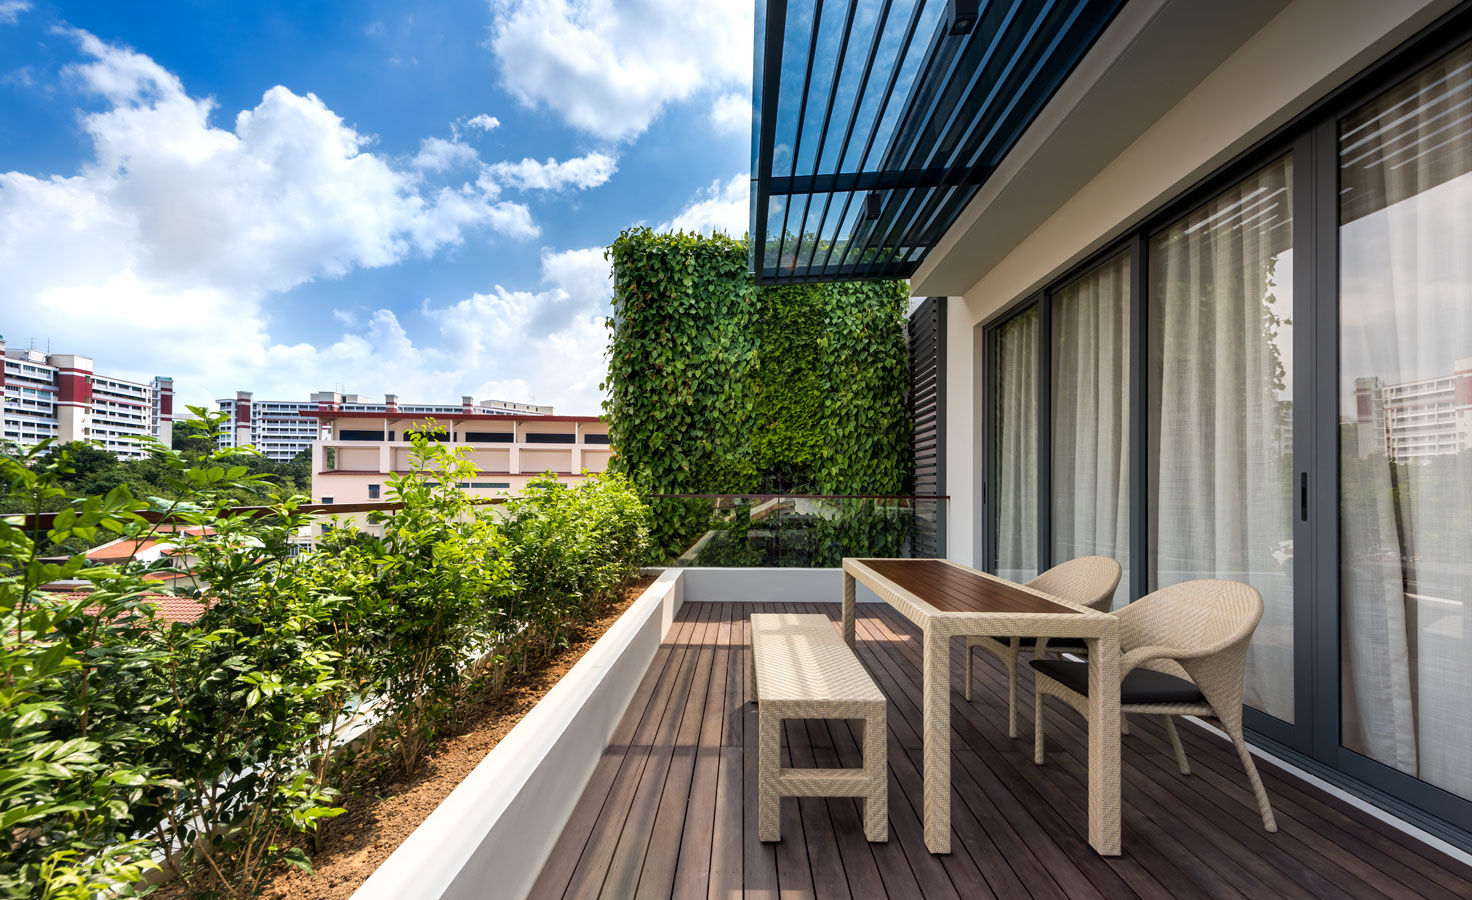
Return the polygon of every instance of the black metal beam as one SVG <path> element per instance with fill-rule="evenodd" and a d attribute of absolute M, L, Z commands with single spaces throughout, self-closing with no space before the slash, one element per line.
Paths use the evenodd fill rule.
<path fill-rule="evenodd" d="M 990 173 L 973 167 L 939 167 L 930 169 L 863 172 L 820 173 L 790 176 L 775 176 L 770 179 L 770 193 L 774 195 L 833 193 L 852 191 L 887 190 L 906 188 L 931 188 L 945 186 L 980 184 Z"/>
<path fill-rule="evenodd" d="M 902 38 L 892 45 L 890 4 L 881 5 L 873 21 L 858 22 L 856 0 L 841 5 L 808 0 L 812 13 L 790 20 L 788 0 L 766 0 L 758 10 L 758 127 L 754 151 L 751 269 L 759 280 L 801 281 L 889 277 L 900 271 L 912 272 L 940 239 L 1060 87 L 1123 4 L 1123 0 L 1039 0 L 987 4 L 973 32 L 950 35 L 941 0 L 914 0 Z M 806 60 L 787 60 L 791 84 L 782 86 L 783 49 L 790 27 L 795 47 L 806 51 Z M 855 196 L 882 195 L 880 218 L 854 215 Z M 859 61 L 849 59 L 851 45 L 868 45 L 857 80 L 843 78 Z M 773 198 L 784 199 L 780 235 L 769 235 Z M 773 170 L 778 143 L 790 150 L 792 163 L 781 174 Z M 795 123 L 777 107 L 783 90 L 797 106 Z M 832 74 L 826 91 L 814 82 L 814 72 Z M 823 120 L 809 127 L 808 114 L 821 104 Z M 835 58 L 818 61 L 819 50 L 836 45 Z"/>
<path fill-rule="evenodd" d="M 784 33 L 786 29 L 787 0 L 768 0 L 757 4 L 756 35 L 762 59 L 761 67 L 754 75 L 754 95 L 759 123 L 753 173 L 755 184 L 752 233 L 749 237 L 749 266 L 754 271 L 761 271 L 764 261 L 770 191 L 769 186 L 775 142 Z"/>

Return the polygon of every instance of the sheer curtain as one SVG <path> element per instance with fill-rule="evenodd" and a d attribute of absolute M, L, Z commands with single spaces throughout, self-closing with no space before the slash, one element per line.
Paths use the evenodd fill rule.
<path fill-rule="evenodd" d="M 997 335 L 995 412 L 996 460 L 996 526 L 998 575 L 1014 581 L 1026 581 L 1037 575 L 1037 428 L 1038 312 L 1034 306 L 1002 324 Z"/>
<path fill-rule="evenodd" d="M 1053 294 L 1051 312 L 1053 333 L 1052 484 L 1053 562 L 1099 554 L 1117 559 L 1125 570 L 1115 597 L 1115 606 L 1129 601 L 1129 479 L 1130 257 L 1122 253 Z"/>
<path fill-rule="evenodd" d="M 1170 225 L 1150 240 L 1150 390 L 1148 468 L 1150 479 L 1150 585 L 1156 588 L 1195 578 L 1225 578 L 1248 582 L 1262 593 L 1267 607 L 1249 650 L 1245 701 L 1286 722 L 1293 720 L 1293 497 L 1291 387 L 1292 160 L 1285 156 Z"/>
<path fill-rule="evenodd" d="M 1341 311 L 1340 315 L 1342 743 L 1349 748 L 1464 797 L 1472 798 L 1472 495 L 1472 173 L 1472 48 L 1464 46 L 1341 122 Z"/>

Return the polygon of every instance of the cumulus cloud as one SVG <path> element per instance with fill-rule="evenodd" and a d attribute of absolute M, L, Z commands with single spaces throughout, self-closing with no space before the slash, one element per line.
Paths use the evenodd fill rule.
<path fill-rule="evenodd" d="M 423 140 L 419 151 L 413 159 L 412 164 L 415 168 L 437 172 L 479 163 L 479 156 L 476 150 L 463 142 L 435 137 L 430 137 Z"/>
<path fill-rule="evenodd" d="M 749 227 L 749 201 L 750 175 L 741 173 L 724 182 L 717 180 L 691 200 L 674 218 L 659 225 L 656 231 L 686 231 L 707 234 L 722 232 L 734 237 L 745 235 Z"/>
<path fill-rule="evenodd" d="M 210 124 L 215 102 L 190 96 L 177 77 L 146 56 L 104 43 L 86 32 L 71 32 L 87 60 L 67 70 L 82 88 L 107 100 L 110 108 L 81 117 L 95 157 L 75 175 L 40 178 L 17 172 L 0 173 L 0 265 L 8 269 L 4 291 L 24 293 L 60 283 L 75 284 L 128 270 L 141 279 L 164 284 L 190 283 L 246 294 L 285 290 L 315 278 L 339 276 L 355 268 L 384 266 L 461 242 L 469 229 L 489 228 L 520 239 L 537 234 L 526 207 L 501 200 L 482 185 L 430 186 L 419 172 L 402 170 L 364 149 L 371 139 L 348 126 L 314 94 L 299 95 L 277 85 L 266 92 L 257 106 L 237 113 L 231 130 Z"/>
<path fill-rule="evenodd" d="M 498 118 L 482 113 L 469 118 L 466 122 L 467 127 L 484 131 L 489 131 L 497 128 L 501 124 Z"/>
<path fill-rule="evenodd" d="M 559 162 L 550 157 L 543 163 L 527 157 L 519 162 L 501 162 L 487 167 L 487 174 L 493 180 L 526 190 L 556 191 L 570 186 L 585 189 L 603 184 L 617 171 L 616 159 L 597 152 Z"/>
<path fill-rule="evenodd" d="M 505 88 L 529 107 L 547 106 L 576 128 L 605 139 L 624 140 L 643 132 L 667 104 L 688 99 L 702 91 L 750 84 L 752 49 L 752 4 L 746 0 L 717 0 L 692 4 L 686 0 L 646 0 L 637 4 L 608 0 L 490 0 L 496 19 L 490 40 Z"/>
<path fill-rule="evenodd" d="M 750 133 L 752 122 L 752 107 L 750 95 L 733 92 L 719 97 L 711 107 L 710 118 L 711 124 L 717 131 L 730 134 Z"/>
<path fill-rule="evenodd" d="M 15 24 L 21 14 L 31 9 L 32 4 L 27 0 L 0 0 L 0 24 Z"/>
<path fill-rule="evenodd" d="M 84 32 L 68 32 L 84 56 L 68 75 L 107 107 L 79 118 L 93 155 L 75 174 L 42 177 L 0 171 L 0 302 L 6 334 L 65 337 L 67 350 L 93 356 L 102 371 L 143 380 L 157 373 L 174 376 L 183 402 L 198 404 L 248 388 L 263 396 L 293 397 L 340 382 L 361 393 L 392 393 L 430 400 L 530 378 L 541 400 L 576 412 L 597 412 L 608 269 L 595 250 L 543 254 L 543 283 L 533 291 L 498 287 L 450 306 L 425 308 L 431 336 L 415 341 L 392 310 L 322 312 L 342 330 L 330 343 L 284 343 L 271 333 L 275 310 L 304 282 L 392 264 L 460 243 L 475 230 L 528 239 L 538 233 L 527 206 L 500 199 L 501 184 L 483 172 L 461 184 L 435 182 L 431 166 L 418 167 L 369 152 L 371 137 L 357 132 L 315 96 L 275 87 L 226 126 L 213 124 L 214 102 L 189 95 L 178 78 L 146 56 L 108 44 Z M 595 178 L 574 165 L 548 163 L 568 184 Z M 426 143 L 432 155 L 471 165 L 469 154 Z"/>

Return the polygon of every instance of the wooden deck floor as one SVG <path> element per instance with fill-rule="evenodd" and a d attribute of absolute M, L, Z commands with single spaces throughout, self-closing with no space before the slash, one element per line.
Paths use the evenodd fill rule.
<path fill-rule="evenodd" d="M 532 892 L 538 898 L 724 897 L 917 898 L 1051 897 L 1472 898 L 1472 870 L 1272 766 L 1259 765 L 1277 815 L 1279 833 L 1264 833 L 1250 790 L 1230 745 L 1189 724 L 1181 728 L 1194 773 L 1178 774 L 1163 731 L 1153 720 L 1131 719 L 1131 735 L 1124 738 L 1123 856 L 1103 859 L 1086 844 L 1085 739 L 1082 720 L 1060 704 L 1049 708 L 1049 759 L 1042 768 L 1031 762 L 1031 677 L 1023 675 L 1021 738 L 1005 737 L 1005 672 L 988 653 L 978 651 L 975 701 L 967 703 L 960 693 L 962 649 L 955 647 L 953 853 L 940 858 L 925 851 L 919 814 L 921 752 L 918 631 L 884 605 L 860 604 L 858 655 L 889 698 L 890 842 L 867 844 L 856 800 L 783 800 L 783 842 L 769 845 L 756 840 L 755 706 L 745 702 L 746 618 L 755 611 L 806 611 L 838 616 L 838 604 L 792 605 L 692 603 L 684 605 Z M 787 725 L 788 765 L 857 765 L 861 724 L 817 721 Z"/>

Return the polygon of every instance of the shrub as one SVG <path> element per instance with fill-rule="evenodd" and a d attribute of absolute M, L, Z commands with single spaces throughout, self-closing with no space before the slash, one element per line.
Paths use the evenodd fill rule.
<path fill-rule="evenodd" d="M 524 663 L 524 644 L 531 643 L 530 649 L 544 653 L 565 642 L 569 631 L 597 616 L 618 587 L 632 576 L 649 542 L 649 512 L 627 479 L 616 475 L 592 476 L 575 485 L 562 484 L 554 475 L 546 474 L 530 479 L 519 496 L 508 500 L 503 520 L 517 589 L 504 609 L 502 630 L 518 664 Z"/>
<path fill-rule="evenodd" d="M 271 477 L 227 454 L 149 445 L 151 469 L 163 495 L 138 500 L 121 484 L 102 496 L 68 498 L 69 449 L 0 453 L 0 490 L 7 514 L 0 521 L 0 873 L 0 898 L 127 896 L 160 851 L 193 896 L 250 896 L 276 862 L 308 863 L 290 836 L 313 832 L 320 820 L 336 815 L 333 758 L 339 724 L 352 712 L 372 708 L 407 772 L 418 765 L 439 718 L 462 693 L 471 661 L 487 652 L 504 657 L 510 647 L 524 660 L 565 642 L 570 629 L 596 615 L 634 571 L 648 545 L 649 512 L 627 479 L 604 475 L 570 487 L 544 475 L 499 515 L 474 503 L 455 484 L 471 478 L 469 463 L 437 442 L 415 435 L 411 471 L 390 477 L 388 499 L 403 506 L 369 516 L 379 534 L 342 527 L 327 535 L 321 551 L 292 555 L 291 540 L 305 525 L 300 496 L 271 495 L 262 511 L 233 510 L 234 498 L 261 494 Z M 190 562 L 194 583 L 187 591 L 206 608 L 197 622 L 163 623 L 144 595 L 160 588 L 145 578 L 169 564 L 130 561 L 89 569 L 82 554 L 43 560 L 57 546 L 90 546 L 106 533 L 143 544 L 164 537 Z M 47 582 L 74 577 L 90 581 L 95 590 L 80 599 L 39 590 Z M 27 533 L 13 513 L 61 510 L 46 534 Z M 209 432 L 221 419 L 196 409 Z"/>
<path fill-rule="evenodd" d="M 49 891 L 84 897 L 137 880 L 149 863 L 147 842 L 135 840 L 132 808 L 146 787 L 161 780 L 133 756 L 142 736 L 136 722 L 126 714 L 127 674 L 143 657 L 130 643 L 150 626 L 150 609 L 138 605 L 141 583 L 111 570 L 84 571 L 85 560 L 78 554 L 56 563 L 41 559 L 41 548 L 76 538 L 89 542 L 102 530 L 117 532 L 134 519 L 141 505 L 120 487 L 102 497 L 88 497 L 66 507 L 46 535 L 27 533 L 15 517 L 0 518 L 0 843 L 0 897 L 31 897 Z M 9 510 L 34 512 L 54 507 L 65 495 L 59 484 L 71 471 L 67 453 L 44 459 L 44 444 L 17 456 L 0 456 L 0 489 Z M 86 598 L 71 599 L 39 590 L 47 582 L 82 577 L 95 580 L 100 589 Z"/>
<path fill-rule="evenodd" d="M 287 555 L 288 538 L 307 524 L 295 498 L 275 498 L 268 516 L 233 514 L 218 506 L 177 510 L 177 520 L 200 527 L 177 538 L 181 551 L 196 560 L 192 569 L 211 605 L 197 623 L 177 622 L 151 633 L 155 676 L 146 756 L 159 771 L 173 773 L 171 788 L 155 798 L 157 841 L 171 852 L 170 863 L 196 892 L 251 897 L 272 864 L 283 860 L 307 868 L 306 855 L 281 841 L 290 834 L 314 830 L 319 820 L 342 812 L 332 802 L 335 793 L 313 765 L 323 727 L 325 701 L 341 699 L 340 656 L 320 637 L 320 589 L 310 566 Z"/>
<path fill-rule="evenodd" d="M 383 536 L 360 541 L 356 557 L 367 570 L 361 581 L 368 591 L 377 593 L 381 603 L 374 617 L 384 646 L 372 656 L 370 678 L 406 772 L 414 772 L 437 721 L 461 689 L 464 667 L 490 642 L 494 606 L 511 588 L 511 566 L 506 556 L 505 539 L 491 516 L 480 514 L 456 483 L 473 479 L 475 467 L 462 456 L 419 432 L 411 436 L 410 471 L 389 476 L 386 496 L 402 508 L 370 514 L 370 522 L 383 528 Z"/>

